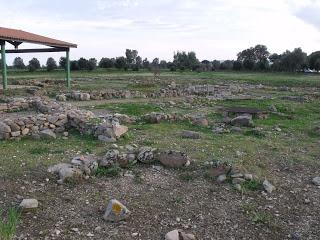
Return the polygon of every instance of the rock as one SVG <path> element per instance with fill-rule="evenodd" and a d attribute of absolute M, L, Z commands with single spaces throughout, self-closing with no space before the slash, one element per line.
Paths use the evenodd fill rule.
<path fill-rule="evenodd" d="M 242 189 L 241 185 L 238 183 L 236 184 L 234 184 L 234 188 L 238 191 L 241 191 Z"/>
<path fill-rule="evenodd" d="M 221 174 L 223 175 L 219 175 L 217 179 L 217 182 L 222 183 L 225 181 L 226 181 L 227 177 L 226 174 Z"/>
<path fill-rule="evenodd" d="M 269 111 L 273 112 L 277 112 L 277 107 L 276 109 L 275 105 L 271 105 L 268 107 Z"/>
<path fill-rule="evenodd" d="M 219 165 L 210 169 L 209 169 L 208 173 L 210 177 L 214 178 L 219 177 L 219 176 L 224 174 L 226 175 L 230 172 L 231 168 L 230 166 L 223 164 L 219 164 Z"/>
<path fill-rule="evenodd" d="M 121 203 L 117 200 L 115 199 L 111 199 L 108 204 L 105 212 L 103 217 L 106 221 L 117 222 L 118 222 L 125 219 L 130 215 L 130 211 Z"/>
<path fill-rule="evenodd" d="M 53 131 L 49 129 L 45 129 L 45 130 L 40 131 L 40 137 L 44 139 L 56 139 L 56 135 Z"/>
<path fill-rule="evenodd" d="M 232 184 L 240 184 L 246 181 L 245 179 L 241 178 L 233 178 L 232 180 Z"/>
<path fill-rule="evenodd" d="M 36 199 L 23 199 L 19 206 L 20 207 L 24 210 L 29 210 L 33 209 L 38 208 L 38 200 Z"/>
<path fill-rule="evenodd" d="M 243 131 L 240 127 L 234 126 L 232 126 L 230 130 L 231 132 L 240 133 Z"/>
<path fill-rule="evenodd" d="M 120 137 L 128 131 L 128 127 L 123 125 L 117 125 L 113 127 L 115 137 L 118 138 Z"/>
<path fill-rule="evenodd" d="M 62 94 L 58 95 L 56 97 L 57 102 L 58 101 L 65 102 L 67 100 L 66 95 Z"/>
<path fill-rule="evenodd" d="M 208 118 L 200 117 L 196 117 L 198 118 L 194 118 L 192 122 L 193 126 L 194 125 L 205 127 L 208 127 L 209 123 L 207 119 Z"/>
<path fill-rule="evenodd" d="M 317 186 L 320 186 L 320 177 L 315 177 L 312 179 L 312 183 Z"/>
<path fill-rule="evenodd" d="M 10 133 L 11 132 L 11 128 L 6 124 L 2 122 L 0 122 L 0 134 L 3 133 Z"/>
<path fill-rule="evenodd" d="M 268 193 L 272 193 L 273 190 L 274 192 L 275 188 L 268 180 L 264 180 L 263 185 L 263 186 L 266 192 L 267 190 Z"/>
<path fill-rule="evenodd" d="M 115 149 L 110 149 L 102 159 L 100 159 L 99 164 L 100 167 L 111 167 L 117 164 L 119 157 L 120 152 L 119 151 Z"/>
<path fill-rule="evenodd" d="M 239 126 L 252 127 L 253 125 L 252 116 L 250 115 L 240 115 L 240 116 L 233 118 L 230 123 L 232 124 L 230 125 Z"/>
<path fill-rule="evenodd" d="M 165 166 L 168 167 L 177 168 L 182 167 L 187 165 L 190 161 L 188 157 L 185 153 L 178 151 L 164 151 L 166 152 L 161 152 L 158 157 L 160 162 Z"/>
<path fill-rule="evenodd" d="M 21 135 L 21 132 L 19 131 L 15 131 L 17 132 L 11 132 L 11 136 L 13 137 L 17 137 Z"/>
<path fill-rule="evenodd" d="M 59 163 L 61 164 L 57 164 L 48 168 L 48 171 L 49 173 L 58 174 L 60 180 L 56 181 L 60 184 L 64 183 L 66 180 L 71 179 L 78 179 L 83 177 L 83 173 L 80 169 L 76 168 L 74 168 L 71 164 L 63 163 Z"/>
<path fill-rule="evenodd" d="M 183 131 L 181 135 L 183 138 L 198 139 L 202 138 L 201 137 L 200 133 L 199 132 L 184 130 Z"/>
<path fill-rule="evenodd" d="M 253 180 L 253 175 L 251 174 L 244 174 L 244 179 L 249 181 Z"/>
<path fill-rule="evenodd" d="M 99 135 L 98 138 L 98 140 L 103 142 L 108 143 L 116 142 L 117 140 L 115 138 L 109 137 L 103 135 Z"/>
<path fill-rule="evenodd" d="M 143 163 L 151 163 L 155 161 L 155 155 L 156 149 L 151 147 L 141 147 L 137 156 L 137 160 Z"/>
<path fill-rule="evenodd" d="M 176 230 L 178 229 L 174 230 L 170 232 L 168 232 L 165 236 L 165 240 L 197 240 L 197 238 L 192 234 L 187 234 L 182 231 L 183 230 Z"/>
<path fill-rule="evenodd" d="M 236 174 L 232 174 L 231 177 L 232 178 L 242 178 L 243 176 L 243 174 L 241 173 L 234 173 Z"/>

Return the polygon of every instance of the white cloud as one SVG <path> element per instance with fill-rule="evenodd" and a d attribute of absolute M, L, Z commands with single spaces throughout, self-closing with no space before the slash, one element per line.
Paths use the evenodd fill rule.
<path fill-rule="evenodd" d="M 173 51 L 178 50 L 195 50 L 201 59 L 228 59 L 236 57 L 237 52 L 245 48 L 258 44 L 266 44 L 271 52 L 280 52 L 297 47 L 301 47 L 309 53 L 319 49 L 320 37 L 320 13 L 320 0 L 270 0 L 266 1 L 246 0 L 123 0 L 94 0 L 89 2 L 84 0 L 72 0 L 68 1 L 58 0 L 53 2 L 48 0 L 40 1 L 28 0 L 24 1 L 12 0 L 9 5 L 6 0 L 0 0 L 0 9 L 2 13 L 1 26 L 23 29 L 32 32 L 41 34 L 76 43 L 80 46 L 71 53 L 76 58 L 83 56 L 100 58 L 104 56 L 113 57 L 123 55 L 125 48 L 136 48 L 143 57 L 153 58 L 158 57 L 171 60 Z M 48 56 L 44 55 L 43 59 Z"/>

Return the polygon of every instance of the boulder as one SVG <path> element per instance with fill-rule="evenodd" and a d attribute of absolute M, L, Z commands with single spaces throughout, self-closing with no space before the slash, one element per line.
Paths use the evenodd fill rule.
<path fill-rule="evenodd" d="M 195 125 L 204 127 L 208 127 L 209 123 L 207 119 L 208 118 L 202 117 L 197 117 L 192 120 L 192 124 Z"/>
<path fill-rule="evenodd" d="M 117 162 L 119 158 L 119 154 L 120 154 L 118 150 L 114 149 L 110 150 L 109 150 L 103 158 L 99 160 L 99 166 L 102 167 L 110 167 L 114 166 Z"/>
<path fill-rule="evenodd" d="M 253 125 L 252 116 L 250 115 L 241 115 L 239 116 L 238 116 L 232 119 L 230 123 L 231 123 L 231 125 L 237 126 L 252 127 Z"/>
<path fill-rule="evenodd" d="M 320 186 L 320 177 L 315 177 L 312 179 L 312 183 L 317 186 Z"/>
<path fill-rule="evenodd" d="M 118 222 L 124 220 L 130 215 L 130 211 L 127 208 L 127 207 L 122 204 L 122 203 L 115 199 L 111 199 L 108 204 L 103 217 L 105 221 Z"/>
<path fill-rule="evenodd" d="M 185 153 L 178 151 L 164 151 L 166 152 L 161 152 L 158 157 L 159 161 L 165 166 L 169 167 L 176 168 L 182 167 L 187 165 L 191 162 L 190 161 L 188 157 Z"/>
<path fill-rule="evenodd" d="M 36 199 L 23 199 L 19 206 L 21 208 L 24 210 L 29 210 L 38 208 L 38 200 Z"/>
<path fill-rule="evenodd" d="M 147 164 L 151 163 L 155 161 L 155 153 L 157 149 L 150 147 L 141 147 L 137 156 L 137 160 L 143 163 L 147 163 Z"/>
<path fill-rule="evenodd" d="M 44 139 L 56 139 L 56 135 L 53 131 L 49 129 L 45 129 L 45 130 L 40 131 L 40 137 Z"/>
<path fill-rule="evenodd" d="M 192 234 L 187 234 L 182 231 L 183 230 L 176 230 L 178 229 L 171 231 L 166 234 L 165 236 L 165 240 L 197 240 L 197 238 Z"/>
<path fill-rule="evenodd" d="M 56 174 L 58 174 L 59 178 L 60 179 L 56 182 L 60 184 L 61 184 L 65 182 L 66 180 L 75 179 L 81 179 L 83 176 L 83 172 L 79 169 L 74 167 L 73 165 L 64 163 L 61 163 L 48 168 L 48 172 Z"/>
<path fill-rule="evenodd" d="M 201 138 L 201 134 L 198 132 L 193 131 L 183 130 L 181 134 L 182 137 L 185 138 L 195 139 L 199 139 Z"/>
<path fill-rule="evenodd" d="M 271 193 L 275 190 L 275 188 L 268 180 L 264 180 L 263 185 L 264 188 L 266 192 Z"/>

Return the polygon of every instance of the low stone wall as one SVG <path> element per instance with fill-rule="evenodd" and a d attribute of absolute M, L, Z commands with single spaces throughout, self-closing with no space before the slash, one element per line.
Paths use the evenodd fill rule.
<path fill-rule="evenodd" d="M 45 137 L 50 137 L 55 138 L 55 134 L 62 133 L 70 128 L 74 128 L 85 134 L 91 134 L 105 141 L 114 141 L 126 132 L 127 132 L 128 128 L 120 124 L 120 120 L 116 116 L 110 115 L 100 118 L 96 116 L 90 111 L 80 110 L 66 104 L 60 104 L 54 101 L 48 101 L 38 98 L 29 98 L 19 102 L 25 103 L 26 109 L 32 109 L 41 113 L 30 116 L 23 117 L 9 118 L 0 121 L 0 139 L 10 139 L 24 136 Z"/>

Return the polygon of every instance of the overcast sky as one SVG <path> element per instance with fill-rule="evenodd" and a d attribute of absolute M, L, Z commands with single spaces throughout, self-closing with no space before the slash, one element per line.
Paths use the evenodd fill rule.
<path fill-rule="evenodd" d="M 296 47 L 301 47 L 307 54 L 320 49 L 320 0 L 270 0 L 266 1 L 252 0 L 89 0 L 40 0 L 0 0 L 1 18 L 0 26 L 19 29 L 78 44 L 78 48 L 71 51 L 71 56 L 75 59 L 83 56 L 87 58 L 92 57 L 99 59 L 103 57 L 112 57 L 124 55 L 125 48 L 137 49 L 142 57 L 152 59 L 156 57 L 167 60 L 172 60 L 173 52 L 178 50 L 195 51 L 199 59 L 213 60 L 234 59 L 239 51 L 257 44 L 266 44 L 270 52 L 281 53 L 287 49 L 291 50 Z M 49 56 L 59 58 L 61 53 L 55 54 L 42 54 L 22 55 L 27 60 L 34 55 L 43 61 Z M 8 62 L 12 61 L 12 57 L 9 57 Z"/>

